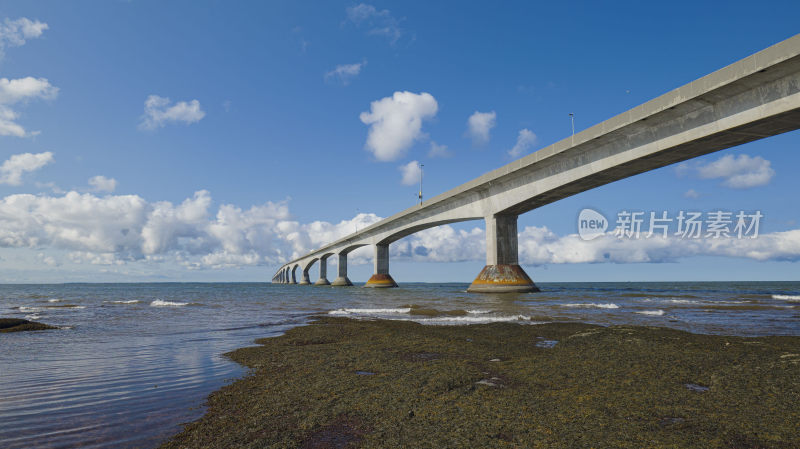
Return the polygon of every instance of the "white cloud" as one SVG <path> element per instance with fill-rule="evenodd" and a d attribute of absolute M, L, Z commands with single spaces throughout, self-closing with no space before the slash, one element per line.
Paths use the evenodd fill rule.
<path fill-rule="evenodd" d="M 136 195 L 107 195 L 102 197 L 89 193 L 81 194 L 73 191 L 59 196 L 20 194 L 0 198 L 0 247 L 29 248 L 42 253 L 40 262 L 48 264 L 49 251 L 66 251 L 71 263 L 102 265 L 121 265 L 136 261 L 179 264 L 188 269 L 212 269 L 275 265 L 297 257 L 379 221 L 379 215 L 362 213 L 351 219 L 333 223 L 319 221 L 303 224 L 291 219 L 287 203 L 268 202 L 245 209 L 225 203 L 213 211 L 211 195 L 205 191 L 199 191 L 179 204 L 164 201 L 149 202 Z M 738 257 L 761 261 L 800 261 L 800 229 L 759 235 L 758 238 L 682 239 L 673 236 L 666 238 L 619 239 L 610 232 L 590 241 L 583 240 L 576 234 L 559 236 L 545 227 L 525 227 L 519 235 L 519 254 L 521 263 L 528 265 L 590 263 L 654 263 L 675 261 L 685 257 L 706 256 Z M 391 255 L 395 259 L 435 262 L 455 262 L 484 259 L 485 251 L 484 230 L 478 227 L 462 231 L 446 225 L 416 233 L 392 244 Z M 364 247 L 348 255 L 348 263 L 355 265 L 369 262 L 374 254 L 371 248 Z"/>
<path fill-rule="evenodd" d="M 729 154 L 717 160 L 705 165 L 701 165 L 696 168 L 698 174 L 701 178 L 708 179 L 724 178 L 723 185 L 733 188 L 749 188 L 768 184 L 776 172 L 771 167 L 771 162 L 759 156 L 751 157 L 745 154 L 741 154 L 737 156 Z"/>
<path fill-rule="evenodd" d="M 113 192 L 116 188 L 117 182 L 115 179 L 106 177 L 101 175 L 92 177 L 88 180 L 88 184 L 92 187 L 94 191 L 101 192 Z"/>
<path fill-rule="evenodd" d="M 690 189 L 684 193 L 684 197 L 689 198 L 695 199 L 700 197 L 700 195 L 698 192 L 693 189 Z"/>
<path fill-rule="evenodd" d="M 516 143 L 512 149 L 507 153 L 513 158 L 517 158 L 528 152 L 529 149 L 535 144 L 537 140 L 537 136 L 532 132 L 526 128 L 521 130 L 520 131 Z"/>
<path fill-rule="evenodd" d="M 559 236 L 545 227 L 524 227 L 518 238 L 520 264 L 532 265 L 590 263 L 653 263 L 674 262 L 683 258 L 697 256 L 716 256 L 746 258 L 759 261 L 800 261 L 800 229 L 761 235 L 756 238 L 684 239 L 672 236 L 668 238 L 655 237 L 648 239 L 620 239 L 609 232 L 593 240 L 587 241 L 574 234 Z M 393 257 L 432 262 L 458 262 L 472 260 L 482 260 L 485 254 L 484 229 L 474 228 L 469 231 L 457 231 L 448 224 L 416 233 L 393 244 L 390 251 Z"/>
<path fill-rule="evenodd" d="M 391 161 L 402 157 L 415 140 L 419 139 L 423 134 L 421 130 L 423 120 L 434 117 L 438 110 L 438 103 L 432 95 L 425 93 L 416 94 L 408 91 L 394 93 L 392 97 L 386 97 L 372 102 L 370 112 L 361 112 L 360 119 L 363 123 L 370 126 L 365 147 L 373 153 L 379 161 Z"/>
<path fill-rule="evenodd" d="M 25 104 L 30 101 L 36 99 L 42 99 L 46 100 L 55 98 L 58 94 L 58 88 L 51 85 L 47 79 L 43 78 L 26 77 L 17 79 L 0 78 L 0 135 L 23 137 L 38 134 L 38 132 L 28 132 L 20 125 L 16 121 L 20 115 L 11 107 L 18 104 Z"/>
<path fill-rule="evenodd" d="M 418 161 L 415 160 L 399 167 L 398 167 L 401 172 L 402 176 L 401 183 L 404 185 L 414 185 L 419 183 L 421 174 L 421 169 L 420 165 Z"/>
<path fill-rule="evenodd" d="M 6 18 L 0 25 L 0 60 L 4 55 L 5 48 L 10 47 L 16 47 L 24 45 L 28 39 L 40 38 L 44 31 L 49 28 L 47 24 L 37 20 L 33 21 L 27 18 L 21 18 L 14 20 Z"/>
<path fill-rule="evenodd" d="M 29 153 L 25 153 L 13 155 L 0 166 L 0 184 L 5 184 L 17 186 L 22 184 L 22 175 L 27 172 L 35 171 L 54 161 L 52 152 L 44 152 L 35 154 Z"/>
<path fill-rule="evenodd" d="M 360 63 L 337 65 L 336 68 L 326 73 L 325 78 L 326 81 L 335 80 L 347 86 L 352 79 L 359 75 L 361 70 L 367 64 L 366 60 Z"/>
<path fill-rule="evenodd" d="M 683 239 L 677 237 L 641 239 L 620 239 L 609 232 L 599 238 L 589 241 L 584 241 L 576 234 L 558 237 L 546 228 L 526 227 L 519 237 L 520 260 L 526 264 L 539 265 L 551 263 L 651 263 L 672 262 L 682 258 L 694 256 L 720 256 L 748 258 L 761 261 L 772 260 L 784 260 L 795 261 L 800 260 L 800 229 L 769 234 L 760 234 L 757 238 Z"/>
<path fill-rule="evenodd" d="M 496 111 L 484 112 L 475 111 L 467 120 L 468 128 L 467 132 L 475 145 L 482 145 L 488 143 L 490 139 L 490 131 L 496 124 Z"/>
<path fill-rule="evenodd" d="M 205 113 L 201 108 L 199 101 L 195 99 L 189 102 L 181 101 L 170 106 L 171 99 L 155 95 L 149 95 L 144 104 L 144 113 L 139 128 L 147 130 L 153 130 L 161 127 L 170 122 L 181 122 L 188 124 L 197 122 L 204 118 Z"/>
<path fill-rule="evenodd" d="M 428 157 L 433 158 L 440 157 L 444 158 L 453 156 L 451 152 L 446 145 L 439 145 L 434 141 L 430 141 L 430 149 L 428 153 Z"/>
<path fill-rule="evenodd" d="M 45 265 L 53 267 L 55 266 L 59 266 L 60 265 L 56 260 L 54 257 L 46 255 L 47 254 L 42 253 L 38 253 L 37 256 L 37 260 L 41 263 Z"/>
<path fill-rule="evenodd" d="M 346 12 L 348 19 L 357 26 L 365 26 L 368 30 L 368 34 L 373 35 L 385 36 L 393 44 L 397 42 L 403 35 L 403 31 L 399 25 L 399 21 L 393 16 L 389 10 L 379 10 L 372 5 L 362 3 L 347 8 Z"/>

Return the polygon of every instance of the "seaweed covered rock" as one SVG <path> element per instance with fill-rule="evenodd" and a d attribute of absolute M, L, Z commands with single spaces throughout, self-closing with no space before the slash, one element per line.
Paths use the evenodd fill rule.
<path fill-rule="evenodd" d="M 536 448 L 611 447 L 800 448 L 800 337 L 742 337 L 693 334 L 665 328 L 626 326 L 605 327 L 579 323 L 555 323 L 532 325 L 501 323 L 464 326 L 428 326 L 410 322 L 321 317 L 310 325 L 291 329 L 282 336 L 258 340 L 259 346 L 238 349 L 227 356 L 251 369 L 252 374 L 210 395 L 207 414 L 164 444 L 163 448 L 314 448 L 503 447 Z"/>
<path fill-rule="evenodd" d="M 43 330 L 53 329 L 57 329 L 57 327 L 52 326 L 41 323 L 23 319 L 9 318 L 0 318 L 0 333 Z"/>

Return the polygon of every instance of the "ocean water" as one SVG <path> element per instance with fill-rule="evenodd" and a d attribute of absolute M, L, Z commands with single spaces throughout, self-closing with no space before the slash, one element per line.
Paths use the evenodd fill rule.
<path fill-rule="evenodd" d="M 559 320 L 574 320 L 605 325 L 628 324 L 671 327 L 693 332 L 749 336 L 772 335 L 800 335 L 800 282 L 680 283 L 542 283 L 542 293 L 492 295 L 466 294 L 467 284 L 402 284 L 401 288 L 384 290 L 248 283 L 0 285 L 0 317 L 26 318 L 61 327 L 57 330 L 0 334 L 0 448 L 60 447 L 154 447 L 181 429 L 181 425 L 201 417 L 206 395 L 246 373 L 243 368 L 221 356 L 225 352 L 251 344 L 254 339 L 278 335 L 290 328 L 307 322 L 312 315 L 325 314 L 365 319 L 378 318 L 415 321 L 427 324 L 463 325 L 501 321 L 530 324 Z"/>

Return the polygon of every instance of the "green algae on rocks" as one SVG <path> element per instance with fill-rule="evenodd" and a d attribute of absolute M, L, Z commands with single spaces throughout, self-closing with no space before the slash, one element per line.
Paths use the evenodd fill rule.
<path fill-rule="evenodd" d="M 226 355 L 251 369 L 250 375 L 210 395 L 207 414 L 165 444 L 165 448 L 194 447 L 216 448 L 443 447 L 656 447 L 781 448 L 800 447 L 800 337 L 764 337 L 752 338 L 699 335 L 669 329 L 625 326 L 603 327 L 577 323 L 526 325 L 503 323 L 463 326 L 424 326 L 413 322 L 353 320 L 323 316 L 310 325 L 293 329 L 280 337 L 258 340 L 259 346 L 240 349 Z"/>
<path fill-rule="evenodd" d="M 42 330 L 57 329 L 57 327 L 52 326 L 37 322 L 22 319 L 8 318 L 0 318 L 0 333 Z"/>

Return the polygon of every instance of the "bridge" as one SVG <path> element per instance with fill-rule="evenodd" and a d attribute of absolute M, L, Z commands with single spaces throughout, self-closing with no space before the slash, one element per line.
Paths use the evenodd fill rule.
<path fill-rule="evenodd" d="M 389 244 L 424 229 L 446 224 L 471 220 L 484 220 L 486 228 L 486 265 L 468 289 L 473 292 L 522 292 L 539 291 L 535 284 L 518 263 L 517 218 L 520 214 L 584 191 L 651 170 L 749 142 L 800 128 L 800 34 L 788 39 L 656 98 L 565 139 L 492 171 L 416 206 L 412 207 L 282 265 L 271 282 L 297 284 L 298 269 L 301 275 L 300 284 L 311 284 L 309 271 L 316 262 L 319 266 L 319 278 L 314 284 L 340 286 L 352 285 L 347 276 L 347 254 L 366 245 L 374 248 L 374 273 L 364 287 L 397 287 L 389 272 Z M 331 256 L 338 258 L 338 275 L 331 284 L 327 279 L 327 261 Z"/>

